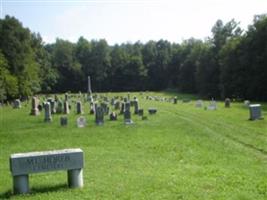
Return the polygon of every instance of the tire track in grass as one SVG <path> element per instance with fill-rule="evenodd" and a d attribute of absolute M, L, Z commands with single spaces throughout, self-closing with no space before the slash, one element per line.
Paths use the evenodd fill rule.
<path fill-rule="evenodd" d="M 214 120 L 209 123 L 208 123 L 200 119 L 199 116 L 194 115 L 191 113 L 186 112 L 181 110 L 178 112 L 169 111 L 165 110 L 166 112 L 175 114 L 176 115 L 181 119 L 182 119 L 191 123 L 194 123 L 199 126 L 204 127 L 211 133 L 213 134 L 215 133 L 220 136 L 228 139 L 243 146 L 259 153 L 265 157 L 267 156 L 267 152 L 265 149 L 256 147 L 255 145 L 245 142 L 237 138 L 226 133 L 222 134 L 216 131 L 214 131 L 214 127 L 211 127 L 212 125 L 216 127 L 217 126 L 223 125 L 227 130 L 228 131 L 233 131 L 234 129 L 226 124 L 222 123 L 215 122 Z M 190 115 L 190 118 L 188 118 L 188 115 Z"/>

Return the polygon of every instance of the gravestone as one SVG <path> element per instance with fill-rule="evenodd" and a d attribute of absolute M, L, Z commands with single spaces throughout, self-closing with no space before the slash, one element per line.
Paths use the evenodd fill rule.
<path fill-rule="evenodd" d="M 51 107 L 49 102 L 45 102 L 44 105 L 44 109 L 45 113 L 44 111 L 45 117 L 44 121 L 47 122 L 51 122 L 52 120 L 51 111 Z"/>
<path fill-rule="evenodd" d="M 248 119 L 252 120 L 263 119 L 263 117 L 261 113 L 261 105 L 259 104 L 250 104 L 249 107 L 250 114 L 250 118 Z"/>
<path fill-rule="evenodd" d="M 157 113 L 157 109 L 155 108 L 149 108 L 148 110 L 149 114 L 156 114 Z"/>
<path fill-rule="evenodd" d="M 76 121 L 77 125 L 78 128 L 82 128 L 86 126 L 86 118 L 82 116 L 80 117 L 78 117 Z"/>
<path fill-rule="evenodd" d="M 41 112 L 43 108 L 44 107 L 40 104 L 39 103 L 38 108 L 39 112 Z"/>
<path fill-rule="evenodd" d="M 56 103 L 53 99 L 50 103 L 51 107 L 51 113 L 54 114 L 56 113 Z"/>
<path fill-rule="evenodd" d="M 133 102 L 134 110 L 134 114 L 138 114 L 139 112 L 138 101 L 137 97 Z"/>
<path fill-rule="evenodd" d="M 177 104 L 177 97 L 175 95 L 174 100 L 174 104 Z"/>
<path fill-rule="evenodd" d="M 131 111 L 130 110 L 130 102 L 127 102 L 125 103 L 124 112 L 127 110 Z"/>
<path fill-rule="evenodd" d="M 82 104 L 81 101 L 77 101 L 76 106 L 77 114 L 83 114 Z"/>
<path fill-rule="evenodd" d="M 230 108 L 231 100 L 228 98 L 226 98 L 225 101 L 225 108 Z"/>
<path fill-rule="evenodd" d="M 120 114 L 123 114 L 125 109 L 125 103 L 122 102 L 121 105 Z"/>
<path fill-rule="evenodd" d="M 203 101 L 201 100 L 197 100 L 195 106 L 197 108 L 202 108 L 203 106 Z"/>
<path fill-rule="evenodd" d="M 116 109 L 114 110 L 119 110 L 120 108 L 120 101 L 116 100 L 115 103 L 114 108 Z"/>
<path fill-rule="evenodd" d="M 125 110 L 124 115 L 124 122 L 126 125 L 133 124 L 133 121 L 131 119 L 131 114 L 130 110 Z"/>
<path fill-rule="evenodd" d="M 99 105 L 96 109 L 95 120 L 96 124 L 99 125 L 103 125 L 104 123 L 104 109 L 100 106 Z"/>
<path fill-rule="evenodd" d="M 56 113 L 60 114 L 63 113 L 63 104 L 61 100 L 58 100 L 57 104 Z"/>
<path fill-rule="evenodd" d="M 138 112 L 138 113 L 139 116 L 143 116 L 144 114 L 144 110 L 143 109 L 139 109 Z"/>
<path fill-rule="evenodd" d="M 66 114 L 69 114 L 69 105 L 68 101 L 64 101 L 64 112 L 62 113 Z"/>
<path fill-rule="evenodd" d="M 39 111 L 38 107 L 39 101 L 37 97 L 32 97 L 32 106 L 31 113 L 29 114 L 36 116 L 40 114 Z"/>
<path fill-rule="evenodd" d="M 103 102 L 100 104 L 103 110 L 105 115 L 108 115 L 109 113 L 109 108 L 107 103 Z"/>
<path fill-rule="evenodd" d="M 210 105 L 208 105 L 207 109 L 210 110 L 216 110 L 217 108 L 217 106 L 216 101 L 212 100 L 210 103 Z"/>
<path fill-rule="evenodd" d="M 13 104 L 13 108 L 16 109 L 20 109 L 21 107 L 21 101 L 18 99 L 16 99 Z"/>
<path fill-rule="evenodd" d="M 65 101 L 66 103 L 69 99 L 69 97 L 68 93 L 65 93 Z"/>
<path fill-rule="evenodd" d="M 59 150 L 40 152 L 33 152 L 13 154 L 10 156 L 9 163 L 11 173 L 13 177 L 13 189 L 15 194 L 24 194 L 30 192 L 29 183 L 29 174 L 37 173 L 54 171 L 65 170 L 67 171 L 68 183 L 69 187 L 74 188 L 79 188 L 83 187 L 83 168 L 84 164 L 83 151 L 80 149 L 62 149 L 64 150 Z"/>
<path fill-rule="evenodd" d="M 117 120 L 117 116 L 116 112 L 111 112 L 110 115 L 110 121 L 116 121 Z"/>
<path fill-rule="evenodd" d="M 249 100 L 245 100 L 244 102 L 244 106 L 247 107 L 249 107 L 250 103 L 250 101 Z"/>
<path fill-rule="evenodd" d="M 115 102 L 115 99 L 113 98 L 111 98 L 111 102 L 110 105 L 113 106 L 114 106 Z"/>
<path fill-rule="evenodd" d="M 67 126 L 68 122 L 68 120 L 67 116 L 61 116 L 60 119 L 60 125 L 63 126 Z"/>

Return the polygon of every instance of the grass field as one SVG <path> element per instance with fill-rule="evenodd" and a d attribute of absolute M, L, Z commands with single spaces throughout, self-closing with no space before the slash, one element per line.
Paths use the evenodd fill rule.
<path fill-rule="evenodd" d="M 123 125 L 123 116 L 119 115 L 119 120 L 114 122 L 109 121 L 107 116 L 104 126 L 95 126 L 93 115 L 85 114 L 88 121 L 88 126 L 80 129 L 76 127 L 76 115 L 73 109 L 69 115 L 69 127 L 60 127 L 59 122 L 60 115 L 53 115 L 53 123 L 44 123 L 44 113 L 36 117 L 29 115 L 30 105 L 23 104 L 22 110 L 9 107 L 0 108 L 0 199 L 41 199 L 45 200 L 68 199 L 191 199 L 223 199 L 262 200 L 267 199 L 267 120 L 249 121 L 249 113 L 242 103 L 232 103 L 230 110 L 224 107 L 223 102 L 218 103 L 218 111 L 210 111 L 195 107 L 195 101 L 188 103 L 183 103 L 179 101 L 177 105 L 171 103 L 145 100 L 136 92 L 139 99 L 140 107 L 144 108 L 146 112 L 148 107 L 156 107 L 158 111 L 157 115 L 148 116 L 148 120 L 143 121 L 138 117 L 133 115 L 134 124 L 129 126 Z M 81 148 L 85 155 L 84 181 L 85 185 L 83 189 L 67 189 L 66 172 L 62 171 L 30 175 L 30 181 L 31 193 L 27 195 L 12 195 L 12 178 L 9 169 L 9 157 L 11 153 L 51 150 L 65 148 Z M 149 93 L 149 95 L 174 95 L 171 93 Z M 263 104 L 263 115 L 267 116 L 267 105 Z M 88 105 L 83 109 L 88 113 Z M 185 98 L 193 98 L 189 96 Z"/>

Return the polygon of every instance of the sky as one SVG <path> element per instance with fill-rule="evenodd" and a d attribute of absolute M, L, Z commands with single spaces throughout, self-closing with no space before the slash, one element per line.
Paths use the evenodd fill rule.
<path fill-rule="evenodd" d="M 253 22 L 254 15 L 267 13 L 267 0 L 75 0 L 0 0 L 0 16 L 2 19 L 6 15 L 10 15 L 15 17 L 22 23 L 24 27 L 28 27 L 31 31 L 40 33 L 45 43 L 53 43 L 58 38 L 76 42 L 81 35 L 89 40 L 94 39 L 106 39 L 110 45 L 128 42 L 133 43 L 137 41 L 146 42 L 150 40 L 158 40 L 162 39 L 178 43 L 192 37 L 199 39 L 204 39 L 211 36 L 211 28 L 219 18 L 225 23 L 233 19 L 240 23 L 241 27 L 246 30 L 247 26 Z"/>

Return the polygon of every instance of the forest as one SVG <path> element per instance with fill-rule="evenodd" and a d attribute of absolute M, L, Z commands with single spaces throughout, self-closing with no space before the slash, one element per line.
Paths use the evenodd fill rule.
<path fill-rule="evenodd" d="M 267 14 L 255 15 L 252 25 L 247 26 L 247 30 L 242 30 L 239 23 L 234 20 L 225 23 L 219 19 L 211 28 L 211 36 L 204 39 L 191 38 L 178 43 L 172 43 L 165 40 L 129 43 L 111 45 L 104 39 L 89 41 L 81 36 L 76 43 L 57 38 L 55 43 L 46 44 L 39 33 L 35 33 L 27 28 L 17 19 L 11 16 L 0 19 L 0 101 L 5 101 L 17 98 L 24 98 L 39 93 L 55 93 L 87 91 L 87 76 L 91 76 L 93 92 L 132 91 L 160 91 L 168 89 L 173 89 L 179 92 L 196 94 L 203 98 L 213 98 L 222 99 L 226 98 L 245 99 L 267 101 Z"/>

